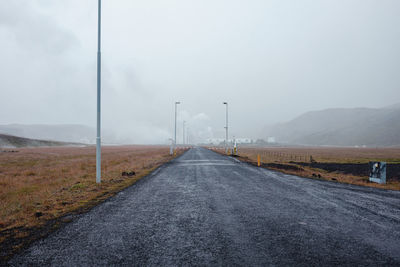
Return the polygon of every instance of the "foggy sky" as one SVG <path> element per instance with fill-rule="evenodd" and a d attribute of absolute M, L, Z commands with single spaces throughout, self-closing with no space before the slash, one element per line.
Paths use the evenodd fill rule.
<path fill-rule="evenodd" d="M 161 1 L 103 0 L 102 63 L 102 127 L 113 131 L 122 139 L 127 139 L 134 143 L 162 143 L 173 136 L 174 101 L 181 101 L 178 116 L 178 138 L 180 138 L 182 120 L 186 120 L 193 138 L 224 138 L 225 108 L 222 102 L 229 101 L 230 135 L 238 137 L 263 137 L 260 131 L 265 125 L 288 120 L 306 111 L 337 107 L 381 107 L 400 102 L 400 0 L 346 0 L 316 1 L 312 0 L 272 1 L 263 0 L 257 1 L 212 0 L 200 1 L 176 0 Z M 16 123 L 33 124 L 82 124 L 95 126 L 96 112 L 97 0 L 0 0 L 0 124 Z"/>

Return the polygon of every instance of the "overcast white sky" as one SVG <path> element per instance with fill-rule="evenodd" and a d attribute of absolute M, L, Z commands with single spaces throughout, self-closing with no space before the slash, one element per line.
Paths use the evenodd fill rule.
<path fill-rule="evenodd" d="M 173 135 L 174 101 L 183 101 L 179 108 L 179 121 L 186 119 L 193 135 L 201 137 L 224 137 L 225 109 L 222 101 L 229 101 L 231 135 L 257 137 L 263 125 L 288 120 L 306 111 L 336 107 L 380 107 L 400 102 L 400 0 L 333 0 L 329 1 L 301 0 L 256 1 L 214 0 L 193 1 L 187 0 L 161 1 L 103 0 L 102 54 L 103 58 L 103 98 L 102 103 L 103 127 L 114 131 L 123 138 L 129 138 L 136 143 L 163 142 Z M 96 102 L 97 0 L 0 0 L 0 124 L 16 123 L 33 124 L 82 124 L 95 126 Z"/>

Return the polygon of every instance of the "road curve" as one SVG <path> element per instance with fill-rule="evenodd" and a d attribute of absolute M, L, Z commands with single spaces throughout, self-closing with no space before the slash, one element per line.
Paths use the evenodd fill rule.
<path fill-rule="evenodd" d="M 202 148 L 194 148 L 139 182 L 83 215 L 45 239 L 37 242 L 21 254 L 14 257 L 8 264 L 15 265 L 52 265 L 56 266 L 109 265 L 159 266 L 172 265 L 241 265 L 245 266 L 274 265 L 364 265 L 400 265 L 400 192 L 388 191 L 323 181 L 311 180 L 251 166 Z"/>

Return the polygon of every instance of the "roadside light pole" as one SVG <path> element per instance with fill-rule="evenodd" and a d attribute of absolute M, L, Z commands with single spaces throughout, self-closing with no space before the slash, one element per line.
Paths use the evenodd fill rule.
<path fill-rule="evenodd" d="M 185 143 L 185 125 L 186 121 L 183 121 L 183 140 L 182 138 L 183 142 L 183 146 Z"/>
<path fill-rule="evenodd" d="M 177 123 L 177 105 L 181 103 L 179 102 L 175 102 L 175 126 L 174 141 L 174 155 L 176 152 L 176 143 L 177 139 L 176 139 Z"/>
<path fill-rule="evenodd" d="M 190 138 L 189 140 L 190 136 L 189 138 L 190 134 L 190 130 L 189 127 L 187 127 L 186 132 L 186 144 L 190 145 L 188 144 L 190 144 Z"/>
<path fill-rule="evenodd" d="M 97 126 L 96 147 L 96 183 L 101 183 L 101 0 L 98 0 L 98 41 L 97 64 Z"/>
<path fill-rule="evenodd" d="M 225 127 L 226 131 L 225 144 L 225 152 L 228 153 L 228 104 L 227 102 L 223 102 L 224 105 L 226 105 L 226 125 Z"/>

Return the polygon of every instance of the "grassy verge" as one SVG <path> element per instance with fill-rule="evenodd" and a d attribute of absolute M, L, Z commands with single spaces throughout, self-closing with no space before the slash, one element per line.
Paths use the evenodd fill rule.
<path fill-rule="evenodd" d="M 333 148 L 281 147 L 274 147 L 270 148 L 239 148 L 238 159 L 257 166 L 257 158 L 260 154 L 261 163 L 261 167 L 271 169 L 285 173 L 310 178 L 327 180 L 372 187 L 395 190 L 400 190 L 400 148 Z M 383 185 L 369 182 L 368 175 L 368 161 L 385 161 L 388 163 L 387 172 L 388 177 L 387 184 Z M 224 149 L 215 147 L 212 150 L 225 155 Z"/>
<path fill-rule="evenodd" d="M 156 168 L 169 161 L 173 158 L 169 153 L 169 147 L 155 146 L 120 146 L 116 147 L 103 147 L 102 154 L 102 181 L 101 185 L 95 183 L 95 147 L 74 148 L 70 147 L 32 148 L 17 149 L 18 152 L 7 153 L 5 150 L 0 153 L 0 262 L 5 262 L 11 255 L 38 238 L 46 235 L 64 223 L 71 221 L 75 215 L 86 211 L 147 175 Z M 135 171 L 135 176 L 123 176 L 121 172 L 130 172 Z M 178 156 L 185 151 L 179 150 Z"/>

